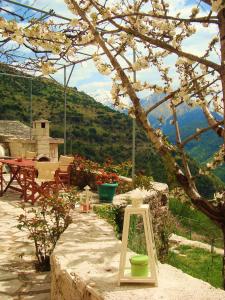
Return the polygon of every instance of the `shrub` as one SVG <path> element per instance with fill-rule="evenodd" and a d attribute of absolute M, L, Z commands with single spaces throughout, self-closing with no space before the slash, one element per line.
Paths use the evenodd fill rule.
<path fill-rule="evenodd" d="M 150 176 L 146 176 L 141 174 L 136 176 L 135 175 L 134 182 L 134 188 L 140 188 L 148 190 L 151 190 L 152 189 L 152 185 L 151 183 L 153 180 L 154 179 Z"/>
<path fill-rule="evenodd" d="M 72 185 L 79 187 L 79 189 L 83 189 L 86 185 L 90 186 L 92 190 L 96 190 L 96 171 L 100 168 L 99 164 L 85 158 L 78 155 L 75 155 L 72 169 L 71 182 Z"/>
<path fill-rule="evenodd" d="M 108 172 L 104 171 L 104 169 L 100 169 L 99 171 L 98 169 L 98 174 L 96 176 L 96 184 L 100 184 L 99 185 L 106 183 L 114 183 L 119 181 L 119 177 L 116 173 Z"/>
<path fill-rule="evenodd" d="M 104 167 L 105 171 L 109 172 L 113 172 L 121 175 L 122 176 L 128 177 L 131 176 L 132 168 L 132 162 L 130 161 L 125 161 L 117 165 L 113 165 L 113 163 L 112 159 L 109 159 L 104 163 Z"/>
<path fill-rule="evenodd" d="M 36 264 L 36 268 L 41 271 L 45 271 L 50 269 L 50 256 L 52 252 L 55 247 L 56 243 L 60 236 L 65 230 L 72 221 L 71 215 L 71 211 L 75 206 L 75 201 L 77 200 L 75 191 L 72 191 L 67 194 L 60 196 L 55 196 L 51 198 L 43 198 L 37 201 L 38 207 L 27 208 L 24 204 L 22 205 L 23 213 L 18 218 L 19 223 L 17 227 L 21 230 L 27 230 L 29 234 L 28 238 L 34 241 L 35 249 L 35 253 L 38 261 Z"/>
<path fill-rule="evenodd" d="M 117 195 L 118 194 L 122 194 L 130 191 L 133 189 L 133 182 L 131 181 L 125 181 L 127 180 L 120 179 L 119 184 L 116 190 Z"/>

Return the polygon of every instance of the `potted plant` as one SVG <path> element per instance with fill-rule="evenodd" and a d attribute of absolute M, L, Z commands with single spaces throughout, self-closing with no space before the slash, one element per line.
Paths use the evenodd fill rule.
<path fill-rule="evenodd" d="M 99 170 L 98 174 L 96 177 L 96 183 L 98 188 L 99 198 L 101 203 L 111 203 L 115 194 L 116 189 L 118 185 L 119 178 L 117 174 L 116 173 L 112 173 L 106 172 L 103 170 Z"/>

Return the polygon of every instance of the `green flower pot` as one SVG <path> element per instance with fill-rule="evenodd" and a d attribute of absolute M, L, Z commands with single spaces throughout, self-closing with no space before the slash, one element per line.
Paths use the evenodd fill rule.
<path fill-rule="evenodd" d="M 149 259 L 147 255 L 136 255 L 130 258 L 131 268 L 131 276 L 136 277 L 148 277 L 148 270 L 149 272 L 148 263 Z"/>
<path fill-rule="evenodd" d="M 113 198 L 115 194 L 116 188 L 118 185 L 118 183 L 103 183 L 105 184 L 98 185 L 98 191 L 99 195 L 100 203 L 112 203 Z"/>

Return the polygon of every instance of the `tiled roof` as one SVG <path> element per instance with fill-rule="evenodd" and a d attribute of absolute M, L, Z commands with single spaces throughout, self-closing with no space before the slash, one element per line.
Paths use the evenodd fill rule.
<path fill-rule="evenodd" d="M 0 120 L 0 136 L 10 136 L 18 138 L 29 138 L 30 136 L 30 127 L 25 125 L 19 121 L 4 120 Z"/>

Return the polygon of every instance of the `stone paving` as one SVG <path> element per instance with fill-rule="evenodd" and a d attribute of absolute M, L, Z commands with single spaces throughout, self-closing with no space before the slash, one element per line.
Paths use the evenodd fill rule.
<path fill-rule="evenodd" d="M 39 273 L 34 270 L 34 248 L 32 242 L 27 237 L 27 233 L 19 230 L 16 228 L 17 222 L 16 217 L 22 212 L 18 205 L 20 201 L 21 201 L 16 193 L 8 192 L 0 199 L 0 300 L 50 300 L 50 272 L 45 272 Z"/>

